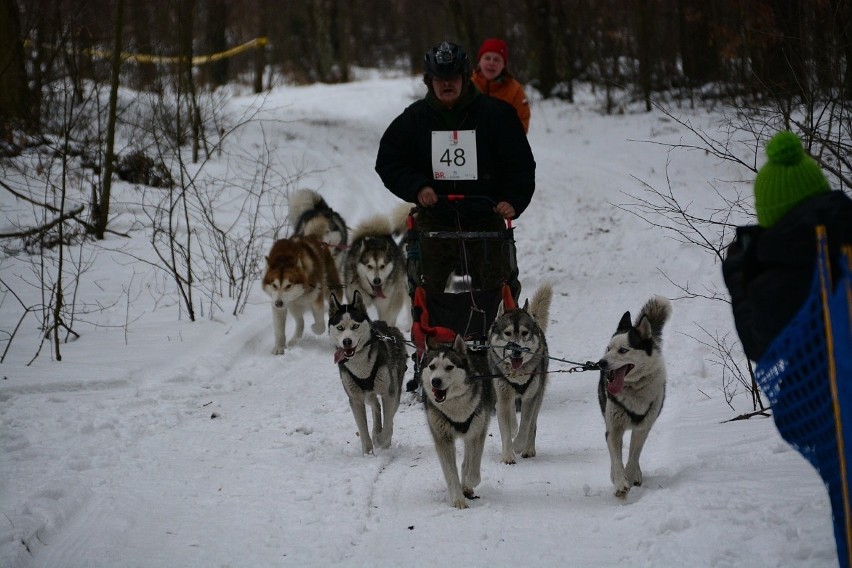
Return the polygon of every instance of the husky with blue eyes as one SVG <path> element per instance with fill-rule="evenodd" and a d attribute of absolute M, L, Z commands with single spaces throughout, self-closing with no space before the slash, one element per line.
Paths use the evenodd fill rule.
<path fill-rule="evenodd" d="M 671 305 L 667 299 L 655 295 L 644 305 L 633 323 L 629 311 L 624 313 L 606 349 L 604 356 L 598 363 L 601 370 L 598 391 L 599 402 L 606 426 L 606 439 L 611 461 L 611 479 L 617 497 L 624 498 L 632 486 L 641 486 L 643 478 L 639 463 L 640 455 L 651 428 L 660 414 L 665 397 L 666 369 L 661 350 L 662 342 L 662 330 L 671 313 Z M 632 430 L 626 467 L 623 461 L 623 441 L 626 430 Z"/>
<path fill-rule="evenodd" d="M 328 327 L 329 333 L 335 343 L 334 359 L 355 420 L 363 454 L 373 454 L 374 444 L 385 449 L 390 446 L 393 433 L 393 420 L 399 406 L 404 375 L 407 369 L 408 356 L 405 345 L 405 339 L 400 330 L 382 321 L 370 321 L 361 293 L 355 290 L 351 304 L 341 304 L 334 293 L 330 295 Z M 367 404 L 372 408 L 372 436 L 368 428 L 366 409 Z"/>

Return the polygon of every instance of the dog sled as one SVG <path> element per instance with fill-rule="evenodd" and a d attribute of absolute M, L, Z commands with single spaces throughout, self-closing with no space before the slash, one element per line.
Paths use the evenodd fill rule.
<path fill-rule="evenodd" d="M 506 309 L 515 308 L 520 290 L 513 226 L 510 221 L 505 222 L 503 229 L 482 231 L 421 229 L 418 225 L 419 208 L 414 207 L 408 217 L 408 230 L 405 238 L 409 287 L 412 315 L 411 339 L 415 347 L 415 378 L 419 377 L 419 362 L 426 349 L 427 340 L 438 343 L 451 344 L 458 334 L 471 346 L 485 347 L 490 329 L 502 301 Z M 439 205 L 454 211 L 458 220 L 458 207 L 466 201 L 475 201 L 484 207 L 493 207 L 494 203 L 490 198 L 478 196 L 451 195 L 440 197 Z"/>

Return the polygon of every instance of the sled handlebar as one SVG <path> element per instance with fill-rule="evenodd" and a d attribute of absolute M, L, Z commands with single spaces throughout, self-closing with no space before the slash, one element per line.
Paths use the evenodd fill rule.
<path fill-rule="evenodd" d="M 497 205 L 496 201 L 489 197 L 484 195 L 446 194 L 448 195 L 437 195 L 439 201 L 444 200 L 448 202 L 465 201 L 465 200 L 486 202 L 492 205 Z M 513 227 L 511 219 L 505 219 L 507 228 L 511 229 Z"/>

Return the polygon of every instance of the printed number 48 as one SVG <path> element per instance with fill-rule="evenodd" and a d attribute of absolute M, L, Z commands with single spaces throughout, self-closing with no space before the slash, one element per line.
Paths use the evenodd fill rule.
<path fill-rule="evenodd" d="M 454 151 L 452 157 L 450 154 L 450 149 L 445 150 L 443 154 L 440 159 L 440 162 L 444 163 L 448 166 L 454 165 L 458 167 L 464 166 L 466 162 L 464 149 L 460 148 L 456 148 Z"/>

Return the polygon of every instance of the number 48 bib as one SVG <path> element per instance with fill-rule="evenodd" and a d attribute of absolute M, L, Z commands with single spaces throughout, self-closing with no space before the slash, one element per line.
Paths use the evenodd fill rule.
<path fill-rule="evenodd" d="M 475 129 L 464 131 L 432 131 L 432 157 L 433 179 L 438 180 L 474 180 L 478 179 Z"/>

